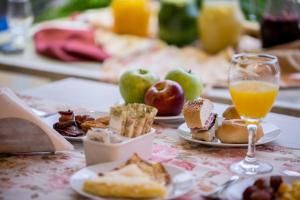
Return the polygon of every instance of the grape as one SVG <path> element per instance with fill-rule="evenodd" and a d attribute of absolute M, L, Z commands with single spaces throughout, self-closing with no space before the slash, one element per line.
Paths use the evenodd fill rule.
<path fill-rule="evenodd" d="M 263 190 L 258 190 L 254 192 L 251 194 L 250 200 L 271 200 L 272 198 L 272 197 L 267 191 Z"/>
<path fill-rule="evenodd" d="M 243 200 L 251 200 L 251 198 L 250 198 L 253 192 L 257 191 L 257 187 L 253 185 L 254 186 L 251 186 L 247 187 L 243 193 Z"/>
<path fill-rule="evenodd" d="M 260 189 L 264 189 L 268 187 L 266 180 L 265 180 L 261 178 L 259 179 L 257 179 L 254 183 L 255 186 Z"/>
<path fill-rule="evenodd" d="M 277 192 L 280 186 L 283 181 L 281 176 L 271 176 L 270 180 L 270 184 L 274 191 Z"/>

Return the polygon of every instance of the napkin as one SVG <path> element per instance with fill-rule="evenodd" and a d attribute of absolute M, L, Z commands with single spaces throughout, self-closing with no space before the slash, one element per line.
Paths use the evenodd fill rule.
<path fill-rule="evenodd" d="M 64 61 L 68 62 L 79 61 L 103 61 L 110 57 L 109 56 L 102 47 L 96 44 L 94 40 L 94 35 L 93 31 L 89 30 L 78 30 L 55 28 L 45 28 L 35 33 L 34 40 L 36 52 L 42 55 Z"/>
<path fill-rule="evenodd" d="M 17 118 L 28 121 L 38 126 L 50 140 L 54 148 L 54 151 L 73 150 L 73 146 L 62 136 L 44 122 L 43 120 L 33 113 L 31 109 L 8 88 L 4 87 L 0 88 L 0 121 L 9 118 Z M 16 139 L 27 141 L 25 138 L 13 138 L 15 136 L 8 136 L 8 139 L 4 138 L 8 143 Z M 34 143 L 38 140 L 34 139 L 36 141 L 32 141 L 32 144 L 28 144 L 33 146 L 29 148 L 34 152 Z M 26 133 L 31 130 L 24 130 L 24 137 L 26 137 Z M 5 151 L 2 146 L 2 152 Z M 17 152 L 15 149 L 12 151 Z M 2 140 L 0 143 L 4 142 Z M 42 137 L 45 135 L 41 136 Z M 19 147 L 14 147 L 17 148 Z"/>

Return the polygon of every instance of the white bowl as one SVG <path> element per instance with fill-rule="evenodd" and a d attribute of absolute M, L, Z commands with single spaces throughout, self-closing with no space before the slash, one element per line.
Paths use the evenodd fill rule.
<path fill-rule="evenodd" d="M 107 144 L 96 141 L 91 140 L 86 137 L 83 138 L 83 143 L 86 160 L 86 164 L 87 166 L 96 164 L 100 163 L 109 162 L 120 160 L 125 160 L 123 159 L 130 158 L 136 152 L 140 157 L 144 159 L 148 159 L 151 155 L 152 151 L 152 146 L 154 138 L 155 133 L 155 129 L 152 128 L 150 132 L 146 134 L 133 138 L 124 141 L 120 143 L 111 144 Z"/>

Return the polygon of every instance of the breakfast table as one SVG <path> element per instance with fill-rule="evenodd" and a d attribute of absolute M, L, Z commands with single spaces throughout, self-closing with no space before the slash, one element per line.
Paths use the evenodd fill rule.
<path fill-rule="evenodd" d="M 87 29 L 91 24 L 87 23 L 87 21 L 92 20 L 98 22 L 98 20 L 112 22 L 111 16 L 107 17 L 107 9 L 101 9 L 105 11 L 101 15 L 98 9 L 94 10 L 88 10 L 77 17 L 77 19 L 72 17 L 47 21 L 39 24 L 35 24 L 31 29 L 29 35 L 32 37 L 29 37 L 23 52 L 18 54 L 7 54 L 0 52 L 0 70 L 16 73 L 26 74 L 44 78 L 50 81 L 73 77 L 82 79 L 106 82 L 110 82 L 117 83 L 110 77 L 111 73 L 105 69 L 105 62 L 103 63 L 93 61 L 65 62 L 49 58 L 37 54 L 34 44 L 33 34 L 39 29 L 47 27 L 58 27 L 78 29 Z M 273 108 L 273 112 L 300 117 L 300 91 L 299 86 L 294 87 L 287 87 L 280 91 L 276 102 Z M 215 101 L 221 103 L 230 103 L 230 97 L 227 89 L 223 87 L 220 88 L 216 87 L 211 88 L 209 87 L 205 92 L 206 96 Z M 114 63 L 107 65 L 113 72 L 118 71 L 124 67 L 123 64 L 119 66 Z M 123 41 L 116 38 L 113 38 L 116 44 L 122 46 Z M 137 65 L 147 67 L 146 63 L 141 62 Z M 179 63 L 175 62 L 167 65 L 174 66 Z M 109 46 L 116 46 L 109 41 Z M 214 67 L 221 63 L 213 63 Z M 149 52 L 152 51 L 148 49 L 143 51 Z M 130 46 L 130 42 L 125 44 Z M 130 63 L 130 59 L 125 61 Z M 190 55 L 188 54 L 183 57 L 187 57 Z M 249 42 L 245 43 L 247 47 Z M 141 61 L 146 60 L 143 57 Z M 251 39 L 250 42 L 254 42 Z M 102 16 L 104 13 L 105 17 Z M 123 52 L 122 48 L 120 51 Z M 165 55 L 161 56 L 164 58 Z M 99 40 L 101 40 L 102 35 Z"/>
<path fill-rule="evenodd" d="M 58 152 L 51 154 L 32 154 L 4 155 L 0 155 L 0 200 L 13 199 L 85 199 L 70 188 L 69 180 L 70 176 L 80 169 L 85 167 L 85 159 L 83 149 L 82 142 L 71 142 L 74 146 L 74 151 L 68 151 Z M 221 148 L 194 144 L 181 139 L 178 136 L 177 126 L 168 124 L 154 124 L 156 133 L 150 160 L 177 166 L 191 172 L 196 178 L 197 183 L 195 188 L 191 192 L 178 199 L 203 199 L 201 195 L 211 192 L 219 185 L 223 183 L 230 178 L 233 174 L 228 170 L 228 166 L 232 163 L 242 159 L 246 152 L 246 148 Z M 118 89 L 116 85 L 81 79 L 70 78 L 55 82 L 39 87 L 20 92 L 18 96 L 26 102 L 29 106 L 43 113 L 40 118 L 44 118 L 60 110 L 71 109 L 75 111 L 101 111 L 108 112 L 110 107 L 121 99 Z M 298 136 L 300 127 L 300 118 L 279 114 L 271 113 L 266 117 L 265 121 L 274 124 L 280 128 L 281 132 L 280 136 L 273 142 L 263 145 L 257 147 L 257 158 L 272 164 L 274 168 L 272 174 L 281 174 L 285 171 L 293 172 L 295 174 L 300 173 L 300 141 Z M 228 105 L 218 103 L 214 103 L 214 108 L 215 112 L 221 115 Z"/>

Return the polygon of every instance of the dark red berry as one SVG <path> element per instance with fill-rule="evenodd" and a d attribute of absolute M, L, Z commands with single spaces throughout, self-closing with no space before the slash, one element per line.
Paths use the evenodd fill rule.
<path fill-rule="evenodd" d="M 247 187 L 243 193 L 243 200 L 251 200 L 251 197 L 252 193 L 253 193 L 258 190 L 256 186 L 252 185 L 252 186 Z"/>
<path fill-rule="evenodd" d="M 255 186 L 260 189 L 263 189 L 268 187 L 267 183 L 265 179 L 259 178 L 261 179 L 257 179 L 254 183 Z"/>
<path fill-rule="evenodd" d="M 283 181 L 281 176 L 271 176 L 270 179 L 270 185 L 273 189 L 276 193 L 277 192 L 279 188 Z"/>
<path fill-rule="evenodd" d="M 258 190 L 254 192 L 253 192 L 250 198 L 250 200 L 271 200 L 272 198 L 272 197 L 267 191 L 263 190 Z"/>

